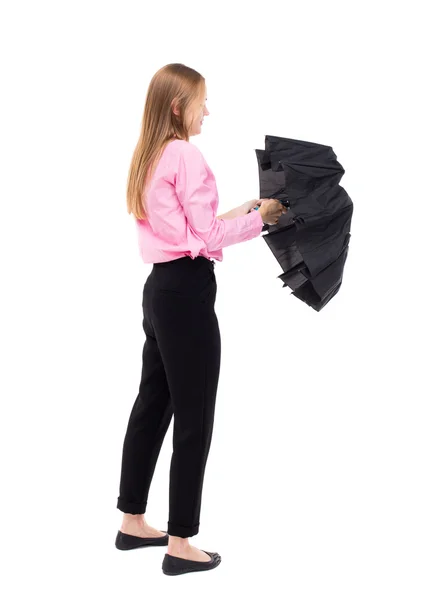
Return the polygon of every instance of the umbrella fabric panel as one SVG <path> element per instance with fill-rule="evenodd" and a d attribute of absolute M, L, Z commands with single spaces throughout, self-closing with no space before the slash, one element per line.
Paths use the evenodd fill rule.
<path fill-rule="evenodd" d="M 330 265 L 315 278 L 309 280 L 303 285 L 295 289 L 292 294 L 305 302 L 318 312 L 334 297 L 341 287 L 345 262 L 347 257 L 349 248 L 347 246 L 335 262 Z"/>

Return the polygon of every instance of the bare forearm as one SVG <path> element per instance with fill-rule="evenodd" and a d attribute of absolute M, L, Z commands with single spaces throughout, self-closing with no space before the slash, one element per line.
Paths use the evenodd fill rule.
<path fill-rule="evenodd" d="M 218 219 L 233 219 L 243 215 L 247 214 L 247 209 L 243 206 L 239 206 L 231 210 L 226 213 L 217 216 Z"/>

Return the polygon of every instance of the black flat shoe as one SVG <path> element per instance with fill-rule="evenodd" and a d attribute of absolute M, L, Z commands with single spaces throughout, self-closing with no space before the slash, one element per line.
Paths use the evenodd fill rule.
<path fill-rule="evenodd" d="M 221 562 L 221 556 L 215 552 L 204 551 L 212 558 L 207 562 L 196 561 L 175 557 L 166 553 L 162 563 L 163 573 L 167 575 L 178 575 L 191 572 L 210 570 L 217 567 Z"/>
<path fill-rule="evenodd" d="M 116 538 L 115 543 L 116 548 L 120 550 L 128 550 L 148 546 L 167 546 L 169 538 L 168 533 L 161 529 L 166 535 L 162 537 L 144 538 L 128 534 L 118 531 Z"/>

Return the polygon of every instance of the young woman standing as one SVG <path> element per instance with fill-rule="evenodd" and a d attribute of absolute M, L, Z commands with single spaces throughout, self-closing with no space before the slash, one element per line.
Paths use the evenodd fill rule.
<path fill-rule="evenodd" d="M 151 80 L 147 95 L 140 136 L 132 158 L 127 189 L 127 209 L 135 218 L 140 254 L 144 262 L 154 264 L 143 288 L 143 327 L 146 338 L 143 349 L 141 381 L 138 394 L 131 412 L 123 445 L 120 486 L 117 507 L 125 514 L 116 539 L 116 547 L 123 550 L 152 545 L 168 545 L 162 565 L 163 573 L 171 575 L 215 568 L 222 561 L 219 553 L 203 551 L 191 545 L 188 539 L 199 532 L 201 499 L 205 468 L 211 442 L 221 354 L 221 341 L 218 321 L 214 309 L 217 287 L 214 271 L 215 260 L 223 261 L 222 248 L 254 238 L 261 234 L 264 223 L 274 224 L 286 209 L 275 198 L 249 201 L 225 214 L 217 216 L 218 196 L 214 175 L 199 149 L 188 141 L 191 136 L 200 134 L 204 116 L 208 116 L 206 80 L 196 71 L 182 64 L 174 63 L 161 68 Z M 159 531 L 147 524 L 144 517 L 149 489 L 162 443 L 174 413 L 173 450 L 170 471 L 168 532 Z"/>

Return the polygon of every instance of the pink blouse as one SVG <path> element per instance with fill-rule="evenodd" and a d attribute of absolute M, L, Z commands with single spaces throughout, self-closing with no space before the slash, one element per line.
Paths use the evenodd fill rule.
<path fill-rule="evenodd" d="M 185 256 L 189 256 L 194 259 L 199 255 L 219 261 L 223 260 L 222 248 L 257 237 L 262 232 L 263 224 L 259 211 L 252 211 L 245 215 L 231 219 L 216 219 L 219 200 L 215 178 L 202 153 L 195 145 L 184 140 L 176 139 L 166 145 L 149 185 L 145 185 L 143 197 L 148 217 L 144 220 L 135 219 L 136 223 L 140 255 L 145 263 L 156 263 L 168 261 Z"/>

